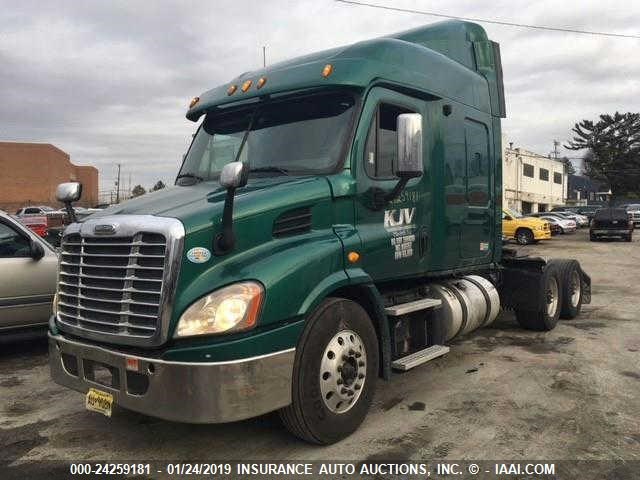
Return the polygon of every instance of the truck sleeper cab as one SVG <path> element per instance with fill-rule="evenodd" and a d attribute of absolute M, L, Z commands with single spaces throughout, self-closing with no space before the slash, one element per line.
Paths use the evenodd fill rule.
<path fill-rule="evenodd" d="M 54 381 L 86 394 L 87 408 L 110 415 L 114 405 L 174 421 L 225 423 L 279 410 L 284 424 L 296 436 L 317 444 L 333 443 L 355 431 L 365 417 L 380 377 L 388 379 L 394 370 L 406 370 L 449 352 L 448 341 L 492 323 L 501 307 L 513 309 L 524 328 L 551 330 L 560 317 L 573 318 L 590 299 L 590 279 L 574 260 L 545 261 L 502 250 L 500 128 L 504 107 L 499 49 L 478 25 L 464 22 L 446 22 L 307 56 L 245 74 L 192 100 L 187 119 L 202 120 L 173 186 L 112 207 L 68 227 L 62 240 L 58 288 L 49 336 L 51 370 Z M 69 204 L 79 196 L 63 188 L 59 199 Z"/>

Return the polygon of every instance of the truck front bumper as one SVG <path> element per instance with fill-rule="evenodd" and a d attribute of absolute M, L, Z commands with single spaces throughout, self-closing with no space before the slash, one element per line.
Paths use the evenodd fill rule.
<path fill-rule="evenodd" d="M 49 359 L 52 378 L 57 383 L 85 394 L 92 387 L 112 394 L 116 405 L 151 416 L 173 421 L 192 423 L 223 423 L 255 417 L 291 404 L 291 387 L 295 348 L 266 355 L 232 361 L 205 363 L 171 362 L 151 358 L 125 354 L 105 348 L 87 344 L 49 333 Z"/>

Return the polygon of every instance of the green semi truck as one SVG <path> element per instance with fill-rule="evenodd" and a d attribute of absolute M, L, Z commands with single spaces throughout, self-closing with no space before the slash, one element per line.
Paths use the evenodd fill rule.
<path fill-rule="evenodd" d="M 452 339 L 492 323 L 501 308 L 512 309 L 523 328 L 551 331 L 560 317 L 573 318 L 590 299 L 590 280 L 575 260 L 548 260 L 520 255 L 501 246 L 501 122 L 505 109 L 499 46 L 476 24 L 453 20 L 301 57 L 242 75 L 193 99 L 185 116 L 200 124 L 172 187 L 131 200 L 68 226 L 62 239 L 57 291 L 49 336 L 51 373 L 55 382 L 86 394 L 86 407 L 110 416 L 114 405 L 171 421 L 202 423 L 232 422 L 278 410 L 285 426 L 296 436 L 319 445 L 335 442 L 355 431 L 367 415 L 379 378 L 385 379 L 447 353 Z M 80 184 L 61 184 L 57 197 L 69 205 L 80 197 Z"/>

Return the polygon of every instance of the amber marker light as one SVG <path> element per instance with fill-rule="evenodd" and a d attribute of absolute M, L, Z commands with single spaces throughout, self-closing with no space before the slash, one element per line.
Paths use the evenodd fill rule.
<path fill-rule="evenodd" d="M 258 80 L 257 85 L 257 89 L 260 89 L 265 85 L 267 80 L 266 77 L 262 77 Z"/>
<path fill-rule="evenodd" d="M 236 92 L 237 88 L 237 85 L 233 84 L 234 85 L 230 85 L 227 91 L 227 95 L 232 95 Z"/>
<path fill-rule="evenodd" d="M 326 65 L 325 65 L 322 71 L 322 76 L 325 78 L 329 77 L 333 72 L 334 69 L 333 66 L 334 65 L 328 64 Z"/>
<path fill-rule="evenodd" d="M 242 85 L 241 89 L 243 93 L 244 92 L 247 92 L 251 86 L 252 84 L 252 80 L 246 80 Z"/>
<path fill-rule="evenodd" d="M 360 254 L 354 251 L 350 252 L 349 252 L 347 257 L 349 262 L 351 263 L 355 263 L 358 262 L 360 258 Z"/>
<path fill-rule="evenodd" d="M 196 96 L 197 97 L 192 97 L 194 98 L 190 101 L 189 108 L 192 108 L 199 102 L 200 98 Z"/>

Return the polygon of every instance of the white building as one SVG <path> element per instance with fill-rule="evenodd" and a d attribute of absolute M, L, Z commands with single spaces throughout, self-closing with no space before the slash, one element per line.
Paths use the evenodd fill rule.
<path fill-rule="evenodd" d="M 503 186 L 503 205 L 524 213 L 530 213 L 548 211 L 555 206 L 565 205 L 566 200 L 568 179 L 563 162 L 552 158 L 519 148 L 514 148 L 513 143 L 507 144 L 503 139 L 502 146 Z"/>

